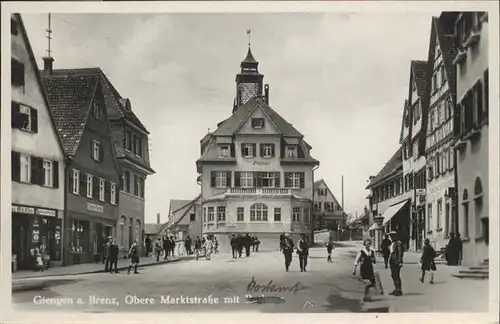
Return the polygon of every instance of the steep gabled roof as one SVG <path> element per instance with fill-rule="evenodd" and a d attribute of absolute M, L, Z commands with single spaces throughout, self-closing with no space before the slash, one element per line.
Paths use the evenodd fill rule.
<path fill-rule="evenodd" d="M 172 214 L 181 209 L 190 203 L 193 200 L 187 200 L 171 199 L 170 202 L 170 211 Z"/>
<path fill-rule="evenodd" d="M 320 180 L 314 182 L 313 187 L 315 192 L 316 192 L 320 184 L 323 183 L 328 191 L 332 196 L 337 203 L 337 204 L 339 203 L 336 197 L 333 192 L 334 191 L 331 191 L 326 182 L 324 179 L 320 179 Z"/>
<path fill-rule="evenodd" d="M 406 99 L 405 98 L 403 114 L 402 118 L 400 134 L 400 138 L 399 143 L 401 144 L 406 138 L 407 137 L 403 137 L 405 126 L 407 115 L 408 114 L 410 113 L 410 109 L 408 100 Z"/>
<path fill-rule="evenodd" d="M 431 41 L 429 52 L 429 63 L 434 62 L 434 57 L 435 45 L 437 41 L 439 44 L 445 69 L 448 86 L 453 99 L 453 104 L 455 104 L 456 98 L 456 72 L 453 64 L 453 60 L 456 55 L 456 50 L 454 38 L 454 35 L 450 34 L 445 34 L 444 29 L 441 25 L 439 18 L 433 16 L 432 20 Z M 428 79 L 433 76 L 429 75 Z"/>
<path fill-rule="evenodd" d="M 29 58 L 34 70 L 36 80 L 44 102 L 46 108 L 49 116 L 50 120 L 52 126 L 55 131 L 55 134 L 61 150 L 65 154 L 64 146 L 55 121 L 54 115 L 49 103 L 47 94 L 43 85 L 41 76 L 28 35 L 21 15 L 18 13 L 14 13 L 13 16 L 18 22 L 22 37 L 29 55 Z"/>
<path fill-rule="evenodd" d="M 269 118 L 283 136 L 292 137 L 303 137 L 303 135 L 277 113 L 260 97 L 256 97 L 251 99 L 246 103 L 236 110 L 234 114 L 223 122 L 213 134 L 215 136 L 233 136 L 241 126 L 252 114 L 256 109 L 260 108 Z"/>
<path fill-rule="evenodd" d="M 400 146 L 390 159 L 384 166 L 378 174 L 373 178 L 365 189 L 369 189 L 382 181 L 391 175 L 395 172 L 402 167 L 402 150 L 401 146 Z"/>
<path fill-rule="evenodd" d="M 163 224 L 162 225 L 161 231 L 165 231 L 164 230 L 171 225 L 175 226 L 176 225 L 182 220 L 190 209 L 192 205 L 196 204 L 200 199 L 201 198 L 201 194 L 200 194 L 191 200 L 171 200 L 170 203 L 170 209 L 172 214 L 177 211 L 181 209 L 185 208 L 184 212 L 178 220 L 174 220 L 174 223 L 170 220 Z M 170 214 L 169 217 L 171 216 Z"/>
<path fill-rule="evenodd" d="M 419 60 L 421 61 L 411 61 L 412 76 L 413 76 L 416 86 L 418 95 L 422 99 L 425 97 L 428 80 L 427 75 L 429 71 L 428 67 L 428 63 L 427 61 L 423 61 Z"/>
<path fill-rule="evenodd" d="M 89 114 L 90 110 L 99 81 L 99 77 L 94 75 L 43 75 L 42 81 L 55 122 L 66 154 L 71 156 L 76 154 Z"/>
<path fill-rule="evenodd" d="M 161 233 L 164 227 L 164 224 L 149 223 L 145 223 L 144 226 L 144 231 L 145 235 L 157 234 Z"/>

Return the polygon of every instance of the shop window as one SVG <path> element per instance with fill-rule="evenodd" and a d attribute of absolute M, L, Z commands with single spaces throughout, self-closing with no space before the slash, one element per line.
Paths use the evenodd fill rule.
<path fill-rule="evenodd" d="M 89 224 L 87 221 L 73 220 L 71 221 L 70 236 L 70 251 L 76 253 L 83 253 L 88 250 L 89 230 Z"/>

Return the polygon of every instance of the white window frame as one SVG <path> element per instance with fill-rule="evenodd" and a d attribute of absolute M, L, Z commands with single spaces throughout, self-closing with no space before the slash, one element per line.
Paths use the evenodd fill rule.
<path fill-rule="evenodd" d="M 262 187 L 265 188 L 274 188 L 275 186 L 275 181 L 274 172 L 262 172 Z M 264 185 L 264 180 L 268 180 L 269 181 L 267 186 Z"/>
<path fill-rule="evenodd" d="M 254 156 L 253 145 L 254 144 L 242 144 L 243 146 L 243 153 L 245 153 L 245 149 L 246 150 L 248 154 L 243 154 L 243 157 L 248 158 L 252 157 Z"/>
<path fill-rule="evenodd" d="M 244 207 L 237 207 L 237 222 L 244 222 Z M 240 218 L 241 215 L 241 220 Z"/>
<path fill-rule="evenodd" d="M 53 162 L 50 160 L 43 159 L 44 181 L 44 186 L 47 187 L 53 187 L 53 171 L 54 173 L 53 166 Z"/>
<path fill-rule="evenodd" d="M 301 207 L 293 207 L 292 210 L 292 222 L 300 222 L 301 211 Z"/>
<path fill-rule="evenodd" d="M 227 173 L 224 171 L 217 171 L 216 174 L 216 188 L 227 188 Z"/>
<path fill-rule="evenodd" d="M 225 222 L 226 220 L 226 207 L 224 206 L 217 206 L 217 221 L 220 222 Z"/>
<path fill-rule="evenodd" d="M 110 203 L 114 205 L 116 205 L 116 183 L 110 182 Z"/>
<path fill-rule="evenodd" d="M 72 192 L 74 193 L 72 194 L 80 194 L 80 171 L 76 169 L 73 169 L 72 174 L 73 188 Z"/>
<path fill-rule="evenodd" d="M 266 158 L 271 158 L 272 156 L 272 144 L 263 144 L 263 157 Z"/>
<path fill-rule="evenodd" d="M 86 184 L 87 186 L 87 198 L 93 198 L 93 176 L 91 174 L 87 174 Z"/>
<path fill-rule="evenodd" d="M 293 145 L 289 145 L 287 146 L 286 147 L 286 157 L 289 158 L 297 158 L 298 156 L 298 150 L 297 146 Z"/>
<path fill-rule="evenodd" d="M 92 158 L 97 161 L 101 161 L 100 152 L 100 142 L 93 140 L 92 143 Z"/>
<path fill-rule="evenodd" d="M 20 156 L 20 163 L 21 167 L 20 174 L 20 181 L 24 183 L 30 183 L 31 181 L 31 156 L 26 154 L 21 153 Z M 26 172 L 23 178 L 23 170 Z"/>
<path fill-rule="evenodd" d="M 267 222 L 268 220 L 268 206 L 262 203 L 254 203 L 250 208 L 250 221 L 256 221 Z"/>
<path fill-rule="evenodd" d="M 99 200 L 103 202 L 105 201 L 105 179 L 99 178 Z"/>
<path fill-rule="evenodd" d="M 253 173 L 251 172 L 241 172 L 240 175 L 240 184 L 242 188 L 252 188 L 253 186 Z"/>
<path fill-rule="evenodd" d="M 441 227 L 441 219 L 442 215 L 443 201 L 444 200 L 440 199 L 437 202 L 437 217 L 436 222 L 437 220 L 436 227 L 439 230 Z"/>
<path fill-rule="evenodd" d="M 222 145 L 219 145 L 219 157 L 224 158 L 230 157 L 230 146 L 226 144 Z"/>
<path fill-rule="evenodd" d="M 27 106 L 20 104 L 19 107 L 19 113 L 27 116 L 26 121 L 23 125 L 19 126 L 22 130 L 31 131 L 32 126 L 31 123 L 31 108 Z"/>
<path fill-rule="evenodd" d="M 213 222 L 214 220 L 214 207 L 212 206 L 213 207 L 208 207 L 207 213 L 208 215 L 208 222 Z"/>
<path fill-rule="evenodd" d="M 289 182 L 290 188 L 296 189 L 300 188 L 300 172 L 290 172 L 289 175 Z M 323 190 L 325 189 L 321 189 L 323 194 Z M 324 196 L 326 195 L 321 195 Z"/>
<path fill-rule="evenodd" d="M 273 221 L 276 222 L 282 222 L 282 218 L 281 215 L 282 217 L 281 208 L 279 207 L 275 207 L 274 210 L 273 217 Z M 276 216 L 279 215 L 279 220 L 276 220 Z"/>

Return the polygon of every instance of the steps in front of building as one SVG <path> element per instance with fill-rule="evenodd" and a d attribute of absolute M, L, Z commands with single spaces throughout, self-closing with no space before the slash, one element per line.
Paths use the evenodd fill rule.
<path fill-rule="evenodd" d="M 457 273 L 453 274 L 453 276 L 458 278 L 465 279 L 477 279 L 481 280 L 489 279 L 489 259 L 486 259 L 478 265 L 476 266 L 471 266 L 459 269 Z"/>

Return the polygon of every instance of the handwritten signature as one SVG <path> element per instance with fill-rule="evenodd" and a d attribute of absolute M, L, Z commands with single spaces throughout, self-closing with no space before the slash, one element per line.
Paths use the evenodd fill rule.
<path fill-rule="evenodd" d="M 260 285 L 256 283 L 255 277 L 253 277 L 247 287 L 247 292 L 259 292 L 263 293 L 268 292 L 293 292 L 294 294 L 300 291 L 307 289 L 306 287 L 302 285 L 300 281 L 296 282 L 293 286 L 278 286 L 271 280 L 265 285 Z"/>

